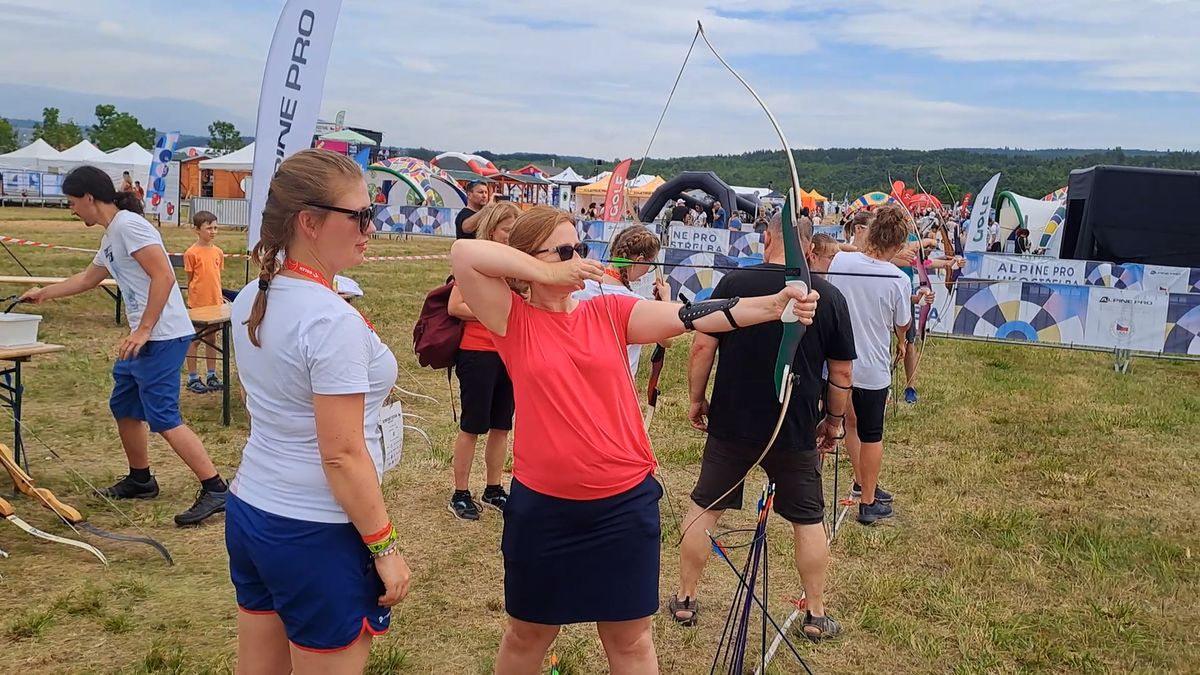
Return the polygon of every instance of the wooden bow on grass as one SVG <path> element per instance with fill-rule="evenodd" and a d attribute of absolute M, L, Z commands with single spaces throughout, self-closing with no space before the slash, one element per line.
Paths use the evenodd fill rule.
<path fill-rule="evenodd" d="M 154 548 L 170 565 L 174 565 L 172 556 L 163 544 L 148 536 L 135 536 L 109 532 L 89 523 L 80 511 L 63 502 L 49 489 L 37 487 L 34 481 L 14 460 L 12 452 L 7 446 L 0 444 L 0 462 L 8 473 L 18 491 L 39 501 L 44 507 L 53 512 L 69 527 L 78 534 L 80 529 L 102 538 L 124 542 L 140 543 Z M 103 560 L 103 555 L 97 550 L 87 544 L 48 535 L 51 540 L 78 546 L 92 552 Z M 35 536 L 40 536 L 38 533 L 22 527 Z M 22 522 L 13 521 L 20 527 Z"/>

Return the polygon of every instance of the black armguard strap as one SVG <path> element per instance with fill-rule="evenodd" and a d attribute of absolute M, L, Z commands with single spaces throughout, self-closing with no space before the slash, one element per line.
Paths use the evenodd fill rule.
<path fill-rule="evenodd" d="M 854 388 L 851 386 L 843 386 L 834 382 L 831 380 L 827 380 L 827 384 L 832 387 L 842 390 L 848 391 Z"/>
<path fill-rule="evenodd" d="M 719 311 L 724 313 L 731 326 L 736 329 L 740 327 L 734 319 L 730 310 L 740 301 L 739 297 L 724 299 L 708 300 L 681 307 L 679 311 L 679 317 L 686 329 L 690 331 L 695 330 L 694 321 L 708 315 Z"/>

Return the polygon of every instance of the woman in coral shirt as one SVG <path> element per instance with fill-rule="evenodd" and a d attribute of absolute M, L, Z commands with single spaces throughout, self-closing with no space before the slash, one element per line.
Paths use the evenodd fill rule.
<path fill-rule="evenodd" d="M 496 661 L 497 674 L 537 672 L 561 624 L 595 622 L 613 672 L 658 672 L 650 621 L 658 606 L 661 488 L 652 476 L 656 467 L 626 359 L 626 345 L 658 342 L 692 329 L 713 332 L 778 320 L 793 299 L 795 316 L 810 324 L 818 295 L 789 288 L 773 296 L 701 302 L 689 307 L 610 294 L 583 301 L 571 297 L 588 280 L 601 281 L 604 267 L 588 259 L 569 213 L 538 205 L 518 216 L 506 246 L 490 241 L 458 240 L 450 256 L 458 287 L 477 319 L 493 333 L 493 340 L 513 383 L 517 414 L 514 432 L 513 473 L 502 538 L 506 610 L 510 618 Z"/>

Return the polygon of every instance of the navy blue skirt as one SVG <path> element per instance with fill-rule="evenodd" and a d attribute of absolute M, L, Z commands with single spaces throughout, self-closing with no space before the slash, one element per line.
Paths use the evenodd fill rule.
<path fill-rule="evenodd" d="M 599 500 L 567 500 L 536 493 L 513 478 L 505 510 L 502 547 L 505 570 L 505 600 L 507 613 L 514 618 L 533 623 L 553 625 L 605 621 L 626 621 L 652 616 L 658 610 L 661 532 L 658 502 L 664 493 L 656 480 L 649 474 L 642 483 L 623 493 Z"/>

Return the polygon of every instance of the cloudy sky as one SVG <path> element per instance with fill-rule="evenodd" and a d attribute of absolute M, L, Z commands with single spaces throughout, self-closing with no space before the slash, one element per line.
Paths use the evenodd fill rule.
<path fill-rule="evenodd" d="M 494 1 L 344 0 L 325 92 L 324 117 L 345 108 L 348 124 L 382 130 L 387 144 L 460 150 L 539 151 L 606 157 L 641 156 L 700 18 L 714 44 L 767 100 L 796 147 L 868 146 L 924 149 L 974 146 L 1200 149 L 1200 41 L 1194 38 L 1200 19 L 1198 0 L 845 0 L 688 2 L 684 0 Z M 263 64 L 281 0 L 212 0 L 184 3 L 143 0 L 0 0 L 0 45 L 5 45 L 6 65 L 0 72 L 0 117 L 39 117 L 44 100 L 126 102 L 154 117 L 148 123 L 204 134 L 204 121 L 221 115 L 251 134 Z M 651 155 L 725 154 L 777 146 L 766 118 L 700 43 L 694 51 Z"/>

